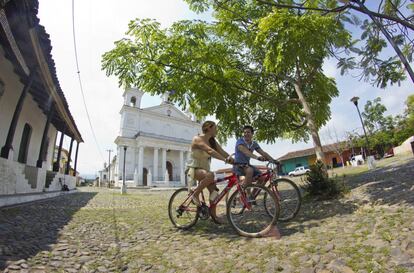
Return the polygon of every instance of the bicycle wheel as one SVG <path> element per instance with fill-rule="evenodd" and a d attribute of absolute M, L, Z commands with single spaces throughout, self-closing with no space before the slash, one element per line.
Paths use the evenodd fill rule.
<path fill-rule="evenodd" d="M 279 213 L 279 206 L 274 196 L 269 189 L 263 186 L 253 184 L 248 186 L 241 192 L 237 191 L 232 194 L 227 204 L 227 217 L 229 222 L 239 235 L 249 237 L 260 237 L 268 233 L 277 220 Z M 246 192 L 255 192 L 255 198 L 247 198 Z M 264 208 L 266 208 L 272 211 L 272 216 L 271 218 Z"/>
<path fill-rule="evenodd" d="M 275 194 L 280 206 L 280 210 L 279 221 L 287 221 L 293 219 L 298 213 L 300 209 L 302 200 L 301 194 L 298 186 L 292 181 L 288 179 L 284 178 L 279 178 L 273 180 L 268 186 L 271 191 Z M 266 208 L 266 212 L 272 217 L 272 210 L 267 210 Z"/>
<path fill-rule="evenodd" d="M 196 204 L 190 199 L 184 203 L 187 198 L 189 193 L 187 188 L 180 188 L 174 192 L 169 201 L 168 210 L 169 217 L 174 226 L 180 229 L 188 229 L 194 225 L 195 225 L 199 217 Z"/>

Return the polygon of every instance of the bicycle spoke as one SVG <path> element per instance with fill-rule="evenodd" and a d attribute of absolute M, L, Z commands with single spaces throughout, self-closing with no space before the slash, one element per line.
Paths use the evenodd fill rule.
<path fill-rule="evenodd" d="M 178 228 L 185 229 L 189 228 L 195 224 L 198 219 L 197 206 L 192 202 L 184 202 L 188 196 L 188 192 L 187 188 L 183 188 L 176 191 L 171 197 L 169 203 L 168 209 L 169 217 L 172 223 Z"/>
<path fill-rule="evenodd" d="M 254 199 L 247 201 L 251 204 L 248 206 L 243 202 L 243 198 L 240 198 L 240 193 L 238 192 L 234 193 L 230 198 L 228 206 L 228 217 L 229 221 L 239 234 L 251 237 L 258 237 L 264 235 L 276 221 L 277 211 L 272 211 L 276 216 L 270 218 L 263 204 L 264 202 L 269 203 L 267 208 L 271 207 L 270 203 L 274 202 L 272 206 L 277 210 L 278 206 L 273 196 L 268 189 L 258 185 L 250 185 L 246 188 L 246 192 L 255 193 Z M 272 196 L 266 200 L 266 194 Z"/>
<path fill-rule="evenodd" d="M 273 192 L 275 192 L 279 202 L 280 206 L 280 213 L 279 220 L 283 221 L 287 221 L 295 217 L 299 211 L 301 204 L 301 197 L 299 189 L 294 182 L 288 179 L 282 178 L 274 180 L 270 186 Z M 271 211 L 267 212 L 272 215 Z"/>

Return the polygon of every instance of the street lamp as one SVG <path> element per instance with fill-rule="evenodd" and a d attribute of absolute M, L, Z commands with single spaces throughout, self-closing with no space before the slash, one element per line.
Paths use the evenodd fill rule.
<path fill-rule="evenodd" d="M 126 167 L 126 156 L 127 146 L 122 147 L 124 148 L 124 152 L 123 167 L 123 182 L 121 188 L 121 194 L 126 194 L 126 179 L 125 175 L 126 171 L 125 165 Z"/>
<path fill-rule="evenodd" d="M 364 124 L 362 118 L 358 105 L 358 103 L 359 97 L 352 97 L 350 101 L 356 106 L 358 113 L 363 129 L 366 143 L 366 147 L 365 151 L 368 163 L 368 165 L 369 169 L 370 169 L 374 168 L 373 163 L 373 159 L 370 155 L 369 148 L 369 142 Z"/>

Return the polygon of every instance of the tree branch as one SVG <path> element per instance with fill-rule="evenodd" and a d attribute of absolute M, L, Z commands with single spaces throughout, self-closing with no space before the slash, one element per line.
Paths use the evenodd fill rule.
<path fill-rule="evenodd" d="M 176 66 L 172 64 L 163 63 L 163 62 L 149 58 L 146 58 L 141 56 L 140 59 L 146 60 L 162 66 L 168 67 L 182 71 L 190 74 L 194 74 L 201 77 L 205 79 L 221 85 L 224 86 L 229 85 L 224 82 L 210 76 L 206 75 L 203 73 L 198 73 L 194 72 L 182 67 Z M 280 101 L 275 99 L 274 98 L 260 93 L 250 89 L 244 87 L 234 83 L 232 85 L 237 89 L 244 91 L 250 94 L 256 95 L 263 98 L 267 100 L 269 100 L 277 104 L 278 105 L 285 105 L 289 103 L 300 103 L 300 101 L 296 99 L 288 99 L 284 101 Z"/>
<path fill-rule="evenodd" d="M 353 9 L 362 13 L 367 14 L 364 9 L 354 5 L 348 4 L 331 9 L 319 8 L 315 8 L 300 6 L 295 5 L 281 4 L 274 2 L 269 2 L 265 0 L 256 0 L 257 2 L 279 8 L 288 8 L 293 9 L 306 10 L 319 11 L 327 13 L 336 13 L 341 12 L 347 9 Z M 408 22 L 397 17 L 384 14 L 369 10 L 370 13 L 374 16 L 380 18 L 389 20 L 394 21 L 404 26 L 413 30 L 414 30 L 414 25 Z"/>
<path fill-rule="evenodd" d="M 385 19 L 396 22 L 412 30 L 414 30 L 414 25 L 397 17 L 391 16 L 373 11 L 372 11 L 365 7 L 366 8 L 357 7 L 359 6 L 350 5 L 349 8 L 352 9 L 356 10 L 362 13 L 366 14 L 370 16 L 371 15 L 380 18 Z"/>
<path fill-rule="evenodd" d="M 282 4 L 274 2 L 270 2 L 263 0 L 255 0 L 258 2 L 263 4 L 270 5 L 277 8 L 288 8 L 293 9 L 306 10 L 319 11 L 327 13 L 334 13 L 341 12 L 349 8 L 352 5 L 346 4 L 347 5 L 337 7 L 333 9 L 315 8 L 294 5 Z"/>

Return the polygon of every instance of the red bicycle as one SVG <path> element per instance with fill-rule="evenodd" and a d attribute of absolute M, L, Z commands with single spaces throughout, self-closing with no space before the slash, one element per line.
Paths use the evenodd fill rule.
<path fill-rule="evenodd" d="M 286 178 L 283 178 L 278 175 L 279 171 L 278 167 L 280 163 L 276 162 L 270 161 L 267 164 L 267 170 L 259 175 L 253 178 L 253 182 L 257 184 L 259 179 L 264 182 L 260 185 L 266 186 L 275 196 L 280 209 L 278 220 L 284 222 L 293 219 L 297 215 L 299 211 L 301 206 L 302 200 L 301 194 L 298 186 L 292 181 Z M 272 210 L 269 210 L 265 207 L 266 212 L 272 217 Z M 226 196 L 226 203 L 230 202 L 229 201 L 228 194 Z M 252 193 L 252 198 L 255 198 L 255 192 Z"/>
<path fill-rule="evenodd" d="M 251 237 L 259 237 L 263 236 L 269 232 L 273 225 L 275 225 L 279 216 L 280 208 L 275 196 L 269 188 L 256 184 L 252 184 L 242 188 L 237 175 L 234 173 L 226 177 L 215 180 L 215 183 L 228 183 L 225 187 L 213 201 L 207 206 L 203 193 L 201 193 L 201 201 L 202 205 L 198 207 L 192 200 L 191 196 L 193 192 L 187 188 L 180 188 L 174 192 L 169 201 L 168 211 L 170 219 L 174 226 L 180 229 L 188 229 L 195 225 L 199 219 L 206 220 L 211 216 L 214 222 L 221 223 L 216 214 L 216 209 L 218 204 L 231 189 L 236 185 L 236 189 L 231 195 L 226 206 L 226 213 L 228 221 L 235 231 L 242 236 Z M 253 197 L 251 193 L 255 193 Z"/>
<path fill-rule="evenodd" d="M 270 161 L 267 165 L 267 171 L 254 178 L 256 181 L 261 177 L 263 177 L 264 185 L 270 189 L 275 196 L 277 201 L 280 208 L 279 221 L 287 221 L 293 219 L 297 215 L 299 211 L 301 206 L 302 200 L 301 194 L 299 188 L 291 179 L 283 178 L 278 175 L 279 171 L 279 163 Z M 268 213 L 270 214 L 273 212 L 269 209 Z"/>

